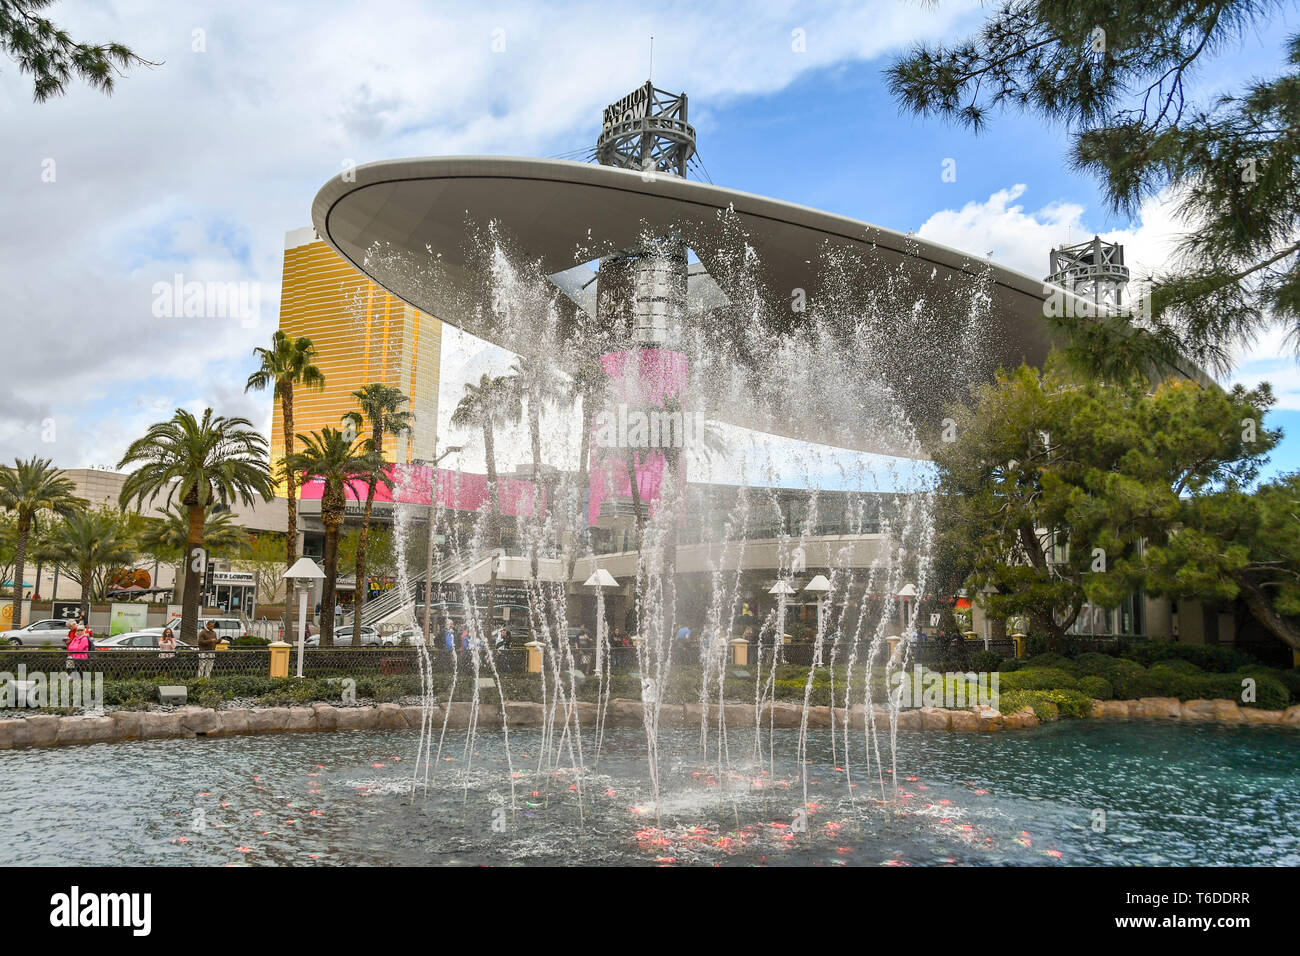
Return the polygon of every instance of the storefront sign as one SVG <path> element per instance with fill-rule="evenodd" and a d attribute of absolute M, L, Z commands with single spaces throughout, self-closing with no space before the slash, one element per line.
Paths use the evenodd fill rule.
<path fill-rule="evenodd" d="M 115 603 L 110 606 L 110 636 L 141 630 L 147 626 L 148 606 L 143 604 L 127 603 Z"/>
<path fill-rule="evenodd" d="M 653 87 L 651 81 L 647 83 L 605 108 L 603 116 L 603 128 L 606 129 L 625 121 L 644 118 L 648 115 L 649 107 L 653 99 Z"/>

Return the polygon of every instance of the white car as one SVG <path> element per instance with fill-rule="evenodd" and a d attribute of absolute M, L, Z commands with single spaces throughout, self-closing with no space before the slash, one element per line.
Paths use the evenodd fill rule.
<path fill-rule="evenodd" d="M 144 649 L 159 650 L 160 634 L 152 631 L 137 631 L 124 633 L 100 639 L 94 639 L 94 649 Z M 177 640 L 177 648 L 187 648 L 192 647 Z"/>
<path fill-rule="evenodd" d="M 200 616 L 197 625 L 199 631 L 204 629 L 209 621 L 214 622 L 214 628 L 220 640 L 232 641 L 244 635 L 247 629 L 239 618 Z M 169 628 L 179 638 L 181 626 L 181 618 L 177 617 L 168 621 L 165 627 Z M 162 635 L 164 627 L 142 628 L 138 633 Z"/>
<path fill-rule="evenodd" d="M 48 619 L 31 623 L 21 628 L 0 632 L 0 643 L 6 642 L 11 645 L 24 647 L 47 646 L 62 647 L 69 630 L 69 622 L 62 619 Z"/>
<path fill-rule="evenodd" d="M 369 625 L 363 625 L 361 629 L 361 646 L 383 646 L 389 643 L 386 638 L 382 640 L 376 627 Z M 351 647 L 353 631 L 351 625 L 336 625 L 333 637 L 333 647 Z M 312 634 L 305 640 L 304 645 L 310 647 L 319 646 L 320 640 L 319 628 L 313 626 Z"/>

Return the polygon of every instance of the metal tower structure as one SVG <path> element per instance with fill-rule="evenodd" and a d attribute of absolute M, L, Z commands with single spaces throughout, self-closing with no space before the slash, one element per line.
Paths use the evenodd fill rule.
<path fill-rule="evenodd" d="M 605 108 L 601 133 L 596 146 L 596 159 L 601 164 L 647 172 L 662 173 L 685 177 L 687 164 L 695 152 L 696 135 L 687 121 L 687 97 L 685 93 L 675 94 L 655 88 L 648 79 L 645 84 Z"/>
<path fill-rule="evenodd" d="M 1130 276 L 1129 270 L 1124 264 L 1124 250 L 1122 244 L 1103 242 L 1096 234 L 1092 240 L 1075 245 L 1051 249 L 1049 261 L 1049 274 L 1045 281 L 1091 301 L 1100 308 L 1119 311 L 1124 307 L 1126 289 Z"/>

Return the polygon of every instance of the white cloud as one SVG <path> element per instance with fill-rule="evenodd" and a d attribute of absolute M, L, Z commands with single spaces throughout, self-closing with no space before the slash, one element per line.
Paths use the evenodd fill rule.
<path fill-rule="evenodd" d="M 865 4 L 767 3 L 760 9 L 680 2 L 615 11 L 606 3 L 520 3 L 492 10 L 463 8 L 452 15 L 412 1 L 286 4 L 128 0 L 115 4 L 57 5 L 49 14 L 78 40 L 123 42 L 161 66 L 132 69 L 109 99 L 74 82 L 65 98 L 33 105 L 30 80 L 2 61 L 0 111 L 7 147 L 0 156 L 0 202 L 8 227 L 0 233 L 0 287 L 5 288 L 6 327 L 21 323 L 24 357 L 8 361 L 0 395 L 0 459 L 39 452 L 68 467 L 115 460 L 144 421 L 134 398 L 163 392 L 176 404 L 222 402 L 218 409 L 270 423 L 270 398 L 241 396 L 252 351 L 277 324 L 283 233 L 307 223 L 313 194 L 346 163 L 422 154 L 489 153 L 547 155 L 592 145 L 601 106 L 642 82 L 648 67 L 648 36 L 656 36 L 654 78 L 692 94 L 693 121 L 705 132 L 711 105 L 781 90 L 810 71 L 859 60 L 962 29 L 983 16 L 975 3 L 929 7 L 886 0 Z M 186 281 L 257 283 L 261 290 L 261 321 L 254 329 L 223 319 L 157 319 L 151 314 L 152 287 L 180 273 Z M 52 414 L 60 424 L 55 445 L 40 442 L 40 422 Z M 54 182 L 41 181 L 47 159 L 54 161 Z M 793 49 L 794 30 L 803 31 L 804 52 Z"/>
<path fill-rule="evenodd" d="M 918 236 L 982 256 L 991 253 L 994 261 L 1039 279 L 1047 274 L 1049 250 L 1053 247 L 1089 240 L 1096 232 L 1087 224 L 1085 207 L 1074 203 L 1049 202 L 1031 212 L 1019 200 L 1030 191 L 1022 183 L 994 192 L 985 202 L 969 202 L 959 210 L 940 210 L 918 228 Z M 1125 261 L 1135 278 L 1161 270 L 1170 261 L 1184 227 L 1175 217 L 1173 204 L 1166 195 L 1145 200 L 1134 221 L 1128 228 L 1099 232 L 1104 240 L 1125 245 Z M 1271 328 L 1252 345 L 1238 350 L 1236 367 L 1226 381 L 1251 386 L 1267 379 L 1274 387 L 1278 409 L 1300 409 L 1300 367 L 1285 345 L 1283 331 Z"/>

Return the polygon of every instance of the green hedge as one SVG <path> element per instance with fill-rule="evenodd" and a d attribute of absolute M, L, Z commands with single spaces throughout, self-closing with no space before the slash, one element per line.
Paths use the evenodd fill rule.
<path fill-rule="evenodd" d="M 1090 717 L 1092 710 L 1092 698 L 1077 690 L 1058 689 L 1056 690 L 1017 690 L 1000 693 L 999 709 L 1004 714 L 1012 714 L 1027 706 L 1032 706 L 1041 721 L 1055 720 L 1058 716 L 1075 719 Z"/>

